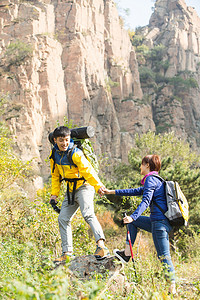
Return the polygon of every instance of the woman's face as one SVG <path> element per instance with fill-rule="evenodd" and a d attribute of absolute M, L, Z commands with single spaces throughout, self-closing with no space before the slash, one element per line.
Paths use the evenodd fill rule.
<path fill-rule="evenodd" d="M 141 175 L 145 175 L 144 176 L 148 174 L 150 172 L 150 168 L 148 163 L 146 164 L 141 164 L 140 168 L 141 170 Z"/>

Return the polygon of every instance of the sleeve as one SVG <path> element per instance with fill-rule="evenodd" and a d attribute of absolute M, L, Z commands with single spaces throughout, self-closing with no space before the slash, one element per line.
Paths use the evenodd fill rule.
<path fill-rule="evenodd" d="M 135 220 L 145 211 L 150 204 L 156 187 L 156 183 L 155 178 L 152 177 L 154 176 L 148 176 L 146 179 L 144 186 L 143 196 L 142 200 L 140 204 L 135 211 L 131 215 L 131 217 Z"/>
<path fill-rule="evenodd" d="M 130 189 L 121 189 L 115 190 L 115 194 L 121 196 L 136 196 L 141 195 L 143 194 L 143 190 L 144 188 L 142 187 L 138 187 L 140 188 Z"/>
<path fill-rule="evenodd" d="M 54 161 L 51 157 L 50 161 L 51 173 L 52 182 L 51 193 L 53 195 L 54 195 L 58 196 L 60 191 L 61 184 L 60 179 L 60 174 L 57 166 L 55 163 L 55 168 L 53 173 L 53 169 Z"/>
<path fill-rule="evenodd" d="M 97 174 L 94 169 L 81 150 L 77 150 L 79 151 L 74 152 L 72 156 L 72 158 L 73 162 L 77 165 L 80 175 L 84 177 L 87 182 L 95 188 L 96 192 L 100 189 L 99 188 L 103 186 L 103 184 L 100 180 Z"/>

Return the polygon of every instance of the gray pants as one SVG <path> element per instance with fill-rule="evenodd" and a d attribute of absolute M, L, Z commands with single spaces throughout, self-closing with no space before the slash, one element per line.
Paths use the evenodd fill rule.
<path fill-rule="evenodd" d="M 105 240 L 104 234 L 100 224 L 95 215 L 94 210 L 94 205 L 93 201 L 95 192 L 93 187 L 89 185 L 84 185 L 84 184 L 76 190 L 75 195 L 75 200 L 73 205 L 68 205 L 68 201 L 67 192 L 62 204 L 61 210 L 58 219 L 59 226 L 62 243 L 62 248 L 63 252 L 73 251 L 72 233 L 71 226 L 71 221 L 80 206 L 80 208 L 82 215 L 85 220 L 90 226 L 93 232 L 96 242 L 101 239 Z M 72 193 L 70 193 L 70 197 L 72 197 Z"/>

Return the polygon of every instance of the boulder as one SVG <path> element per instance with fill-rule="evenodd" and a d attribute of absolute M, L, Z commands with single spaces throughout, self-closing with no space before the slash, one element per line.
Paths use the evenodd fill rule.
<path fill-rule="evenodd" d="M 87 255 L 83 256 L 79 256 L 74 259 L 70 262 L 69 268 L 75 276 L 76 276 L 82 279 L 91 279 L 95 274 L 99 274 L 106 275 L 106 277 L 110 277 L 112 276 L 118 271 L 123 269 L 123 265 L 120 261 L 119 263 L 118 260 L 115 256 L 111 256 L 102 260 L 97 260 L 94 255 Z"/>

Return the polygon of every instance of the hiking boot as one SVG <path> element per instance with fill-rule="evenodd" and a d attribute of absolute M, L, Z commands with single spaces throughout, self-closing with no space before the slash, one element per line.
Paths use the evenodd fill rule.
<path fill-rule="evenodd" d="M 116 257 L 122 262 L 124 263 L 128 263 L 131 257 L 132 256 L 127 256 L 125 255 L 125 251 L 123 251 L 125 250 L 121 251 L 117 249 L 114 249 L 113 252 Z"/>
<path fill-rule="evenodd" d="M 62 255 L 55 260 L 54 263 L 65 263 L 67 259 L 72 258 L 74 258 L 74 255 L 73 257 L 72 252 L 63 252 Z"/>
<path fill-rule="evenodd" d="M 102 247 L 97 246 L 96 250 L 94 254 L 94 255 L 98 261 L 99 260 L 100 260 L 105 258 L 110 255 L 108 248 L 106 247 L 100 248 Z"/>

